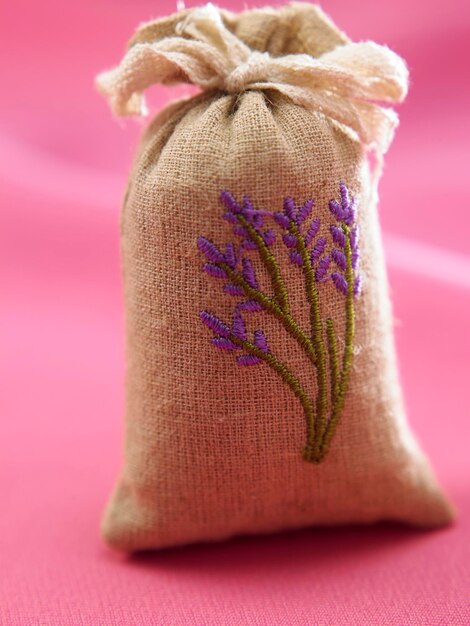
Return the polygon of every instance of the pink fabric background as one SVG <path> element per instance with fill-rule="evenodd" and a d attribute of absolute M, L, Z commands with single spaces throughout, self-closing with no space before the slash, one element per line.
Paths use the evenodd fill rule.
<path fill-rule="evenodd" d="M 372 38 L 389 45 L 408 59 L 413 77 L 410 97 L 401 111 L 402 126 L 389 155 L 381 192 L 381 209 L 397 323 L 397 341 L 410 421 L 459 511 L 457 525 L 439 532 L 422 532 L 390 525 L 369 528 L 313 529 L 276 536 L 235 540 L 221 545 L 198 546 L 131 558 L 116 556 L 102 545 L 97 531 L 100 514 L 119 468 L 122 437 L 123 330 L 118 253 L 118 212 L 132 153 L 141 124 L 133 122 L 115 123 L 91 83 L 96 72 L 117 62 L 136 23 L 175 9 L 175 2 L 89 0 L 80 2 L 9 0 L 0 9 L 2 84 L 0 111 L 1 398 L 0 445 L 0 623 L 9 626 L 32 624 L 65 626 L 109 624 L 208 625 L 438 624 L 469 625 L 470 518 L 469 385 L 470 226 L 468 145 L 470 6 L 466 0 L 325 0 L 322 5 L 353 38 Z M 153 101 L 162 103 L 170 97 L 170 89 L 155 92 Z M 224 7 L 240 8 L 243 2 L 226 0 Z"/>

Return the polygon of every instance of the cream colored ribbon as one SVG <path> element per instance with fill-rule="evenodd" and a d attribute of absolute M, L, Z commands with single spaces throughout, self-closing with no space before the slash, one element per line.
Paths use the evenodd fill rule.
<path fill-rule="evenodd" d="M 150 43 L 137 43 L 128 50 L 119 66 L 98 76 L 97 87 L 108 98 L 113 111 L 118 115 L 142 115 L 146 113 L 143 91 L 154 83 L 169 84 L 188 82 L 207 90 L 217 89 L 234 94 L 248 90 L 271 89 L 282 93 L 294 103 L 320 112 L 352 129 L 364 145 L 382 154 L 388 149 L 398 122 L 396 113 L 381 104 L 401 102 L 407 94 L 408 70 L 403 60 L 388 48 L 371 42 L 344 44 L 316 58 L 303 54 L 294 54 L 273 58 L 269 53 L 254 51 L 227 29 L 217 8 L 210 4 L 190 12 L 177 26 L 176 35 Z"/>

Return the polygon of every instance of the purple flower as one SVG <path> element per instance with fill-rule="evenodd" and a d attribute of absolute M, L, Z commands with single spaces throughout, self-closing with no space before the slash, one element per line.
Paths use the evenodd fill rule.
<path fill-rule="evenodd" d="M 314 204 L 314 200 L 312 199 L 308 199 L 304 204 L 303 206 L 299 208 L 297 215 L 296 221 L 298 225 L 302 224 L 309 216 L 311 214 Z"/>
<path fill-rule="evenodd" d="M 316 282 L 322 282 L 325 278 L 327 272 L 329 268 L 331 260 L 330 256 L 326 256 L 319 260 L 317 269 L 315 271 L 315 278 Z"/>
<path fill-rule="evenodd" d="M 269 248 L 275 241 L 276 237 L 275 233 L 272 229 L 268 229 L 262 234 L 265 243 Z"/>
<path fill-rule="evenodd" d="M 281 214 L 275 214 L 274 218 L 284 228 L 288 228 L 290 222 L 294 222 L 299 227 L 308 218 L 311 213 L 314 203 L 314 199 L 309 199 L 297 210 L 294 199 L 290 197 L 286 197 L 284 201 L 284 215 L 286 219 L 277 218 L 276 215 L 283 215 Z"/>
<path fill-rule="evenodd" d="M 258 230 L 262 228 L 264 223 L 264 219 L 263 215 L 260 211 L 256 211 L 255 209 L 251 209 L 245 213 L 245 215 L 250 223 Z"/>
<path fill-rule="evenodd" d="M 258 289 L 258 283 L 254 267 L 251 261 L 247 258 L 242 258 L 242 264 L 243 268 L 242 273 L 245 280 L 249 286 L 255 289 Z"/>
<path fill-rule="evenodd" d="M 345 271 L 347 265 L 346 258 L 345 254 L 341 251 L 337 249 L 333 249 L 331 252 L 331 256 L 339 268 L 343 271 Z"/>
<path fill-rule="evenodd" d="M 345 278 L 342 274 L 337 272 L 334 272 L 331 274 L 331 278 L 336 287 L 343 295 L 347 295 L 348 293 L 348 284 Z"/>
<path fill-rule="evenodd" d="M 350 231 L 349 238 L 350 236 L 350 243 L 352 250 L 356 249 L 358 246 L 359 233 L 359 229 L 357 225 L 355 225 Z"/>
<path fill-rule="evenodd" d="M 283 238 L 284 244 L 289 248 L 295 248 L 297 244 L 297 237 L 294 235 L 290 233 L 285 233 L 282 238 Z"/>
<path fill-rule="evenodd" d="M 228 191 L 223 191 L 220 196 L 222 201 L 229 210 L 223 215 L 225 219 L 234 225 L 234 233 L 243 238 L 242 246 L 246 250 L 252 250 L 256 249 L 256 242 L 252 240 L 249 230 L 240 223 L 240 217 L 243 217 L 256 231 L 262 238 L 266 246 L 271 246 L 275 240 L 275 232 L 270 229 L 263 231 L 264 217 L 272 213 L 259 209 L 255 209 L 249 196 L 244 196 L 242 205 L 236 202 L 232 195 Z"/>
<path fill-rule="evenodd" d="M 243 248 L 246 250 L 256 250 L 256 243 L 250 239 L 245 239 L 242 243 Z"/>
<path fill-rule="evenodd" d="M 238 285 L 228 283 L 224 285 L 223 290 L 227 293 L 234 296 L 242 296 L 244 295 L 244 291 L 242 287 Z"/>
<path fill-rule="evenodd" d="M 234 244 L 232 243 L 227 243 L 225 247 L 225 260 L 228 265 L 233 269 L 237 266 L 239 258 L 239 253 L 238 255 Z"/>
<path fill-rule="evenodd" d="M 238 235 L 242 237 L 248 237 L 248 232 L 246 228 L 242 226 L 238 225 L 233 229 L 234 234 Z"/>
<path fill-rule="evenodd" d="M 211 343 L 216 347 L 223 350 L 237 350 L 241 349 L 240 346 L 236 345 L 233 341 L 224 337 L 216 337 L 211 339 Z"/>
<path fill-rule="evenodd" d="M 205 263 L 202 269 L 208 274 L 214 277 L 219 278 L 226 278 L 227 274 L 225 270 L 217 265 L 210 263 Z"/>
<path fill-rule="evenodd" d="M 329 203 L 329 207 L 336 220 L 340 222 L 343 222 L 348 225 L 352 225 L 356 218 L 356 202 L 355 198 L 350 197 L 349 190 L 343 181 L 339 184 L 341 198 L 340 202 L 332 199 Z"/>
<path fill-rule="evenodd" d="M 241 310 L 252 312 L 257 312 L 262 310 L 262 307 L 257 301 L 253 300 L 248 300 L 246 301 L 241 303 L 237 305 L 238 309 Z"/>
<path fill-rule="evenodd" d="M 228 191 L 222 191 L 220 195 L 220 200 L 227 208 L 232 214 L 237 214 L 241 213 L 242 209 L 232 196 Z"/>
<path fill-rule="evenodd" d="M 289 220 L 288 216 L 283 213 L 279 212 L 273 213 L 273 215 L 274 220 L 278 223 L 279 227 L 280 226 L 284 229 L 288 229 L 290 224 L 290 220 Z"/>
<path fill-rule="evenodd" d="M 312 266 L 313 266 L 324 251 L 326 246 L 327 242 L 326 238 L 322 237 L 320 238 L 319 238 L 312 250 L 311 253 L 310 257 Z"/>
<path fill-rule="evenodd" d="M 238 222 L 238 220 L 237 215 L 229 211 L 228 211 L 224 213 L 223 218 L 224 219 L 232 224 L 237 224 Z"/>
<path fill-rule="evenodd" d="M 296 221 L 296 208 L 295 204 L 294 199 L 290 197 L 286 197 L 284 201 L 284 212 L 288 219 L 292 221 Z"/>
<path fill-rule="evenodd" d="M 247 366 L 256 365 L 260 363 L 261 363 L 261 359 L 258 357 L 254 355 L 248 354 L 244 355 L 241 355 L 237 357 L 237 361 L 239 365 L 243 366 Z"/>
<path fill-rule="evenodd" d="M 359 296 L 361 292 L 362 288 L 362 279 L 360 275 L 357 275 L 354 282 L 353 293 L 355 297 Z"/>
<path fill-rule="evenodd" d="M 357 215 L 357 203 L 355 198 L 354 197 L 351 201 L 349 208 L 348 215 L 344 218 L 344 222 L 349 226 L 353 225 L 356 219 Z"/>
<path fill-rule="evenodd" d="M 351 258 L 352 269 L 356 270 L 358 266 L 360 257 L 358 248 L 357 250 L 352 251 Z"/>
<path fill-rule="evenodd" d="M 350 232 L 351 256 L 351 261 L 353 269 L 356 270 L 358 266 L 360 257 L 359 244 L 359 236 L 358 227 L 354 226 Z"/>
<path fill-rule="evenodd" d="M 245 320 L 239 311 L 237 309 L 233 320 L 232 329 L 232 333 L 238 338 L 242 340 L 246 340 L 247 336 L 247 332 Z"/>
<path fill-rule="evenodd" d="M 207 257 L 209 261 L 216 263 L 224 262 L 225 258 L 224 256 L 213 243 L 204 237 L 198 237 L 197 243 L 199 250 Z"/>
<path fill-rule="evenodd" d="M 265 335 L 262 330 L 256 330 L 254 334 L 254 345 L 264 352 L 268 353 L 269 349 L 266 336 Z"/>
<path fill-rule="evenodd" d="M 320 219 L 317 218 L 313 220 L 312 221 L 309 227 L 305 236 L 305 243 L 307 247 L 309 246 L 313 239 L 317 234 L 319 230 L 321 224 Z"/>
<path fill-rule="evenodd" d="M 335 243 L 341 247 L 344 248 L 346 239 L 345 240 L 345 235 L 341 227 L 335 225 L 331 225 L 330 228 L 331 235 L 334 242 Z"/>
<path fill-rule="evenodd" d="M 335 200 L 330 200 L 329 202 L 329 206 L 330 210 L 334 216 L 338 221 L 342 221 L 343 215 L 343 210 L 340 204 Z"/>
<path fill-rule="evenodd" d="M 303 266 L 303 260 L 301 254 L 294 250 L 291 250 L 290 255 L 290 259 L 292 263 L 301 267 Z"/>
<path fill-rule="evenodd" d="M 214 315 L 206 311 L 201 311 L 199 315 L 202 322 L 207 326 L 214 332 L 222 337 L 229 337 L 231 333 L 230 329 L 227 325 Z"/>

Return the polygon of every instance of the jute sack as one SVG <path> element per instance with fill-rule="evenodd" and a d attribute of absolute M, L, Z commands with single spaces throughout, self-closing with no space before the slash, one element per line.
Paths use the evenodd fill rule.
<path fill-rule="evenodd" d="M 120 66 L 97 78 L 116 115 L 143 113 L 143 91 L 152 84 L 191 83 L 202 88 L 200 94 L 167 107 L 151 124 L 145 134 L 130 178 L 122 215 L 122 250 L 127 326 L 127 388 L 125 464 L 104 517 L 103 532 L 107 542 L 120 550 L 133 551 L 317 524 L 366 523 L 384 519 L 431 527 L 449 523 L 453 513 L 407 426 L 397 377 L 386 276 L 376 208 L 376 188 L 382 157 L 392 138 L 398 118 L 384 104 L 402 101 L 407 91 L 407 71 L 403 61 L 388 49 L 370 42 L 353 44 L 316 6 L 294 3 L 278 9 L 252 10 L 236 15 L 208 5 L 144 25 L 137 31 Z"/>

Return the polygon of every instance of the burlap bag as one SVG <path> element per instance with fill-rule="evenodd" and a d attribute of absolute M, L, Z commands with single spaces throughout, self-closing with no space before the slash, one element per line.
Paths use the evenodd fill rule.
<path fill-rule="evenodd" d="M 376 186 L 381 160 L 396 127 L 395 113 L 375 103 L 399 102 L 407 88 L 407 68 L 393 52 L 370 42 L 353 44 L 312 4 L 290 4 L 278 10 L 256 10 L 234 15 L 209 5 L 145 25 L 137 31 L 120 66 L 100 76 L 97 82 L 117 114 L 142 113 L 144 89 L 155 83 L 189 82 L 201 87 L 201 94 L 167 107 L 146 130 L 130 179 L 122 216 L 122 248 L 127 326 L 127 426 L 124 469 L 104 517 L 103 532 L 108 543 L 123 551 L 156 548 L 247 533 L 268 532 L 314 524 L 337 524 L 394 520 L 430 527 L 448 523 L 453 513 L 406 424 L 397 376 L 386 277 L 376 207 Z"/>

